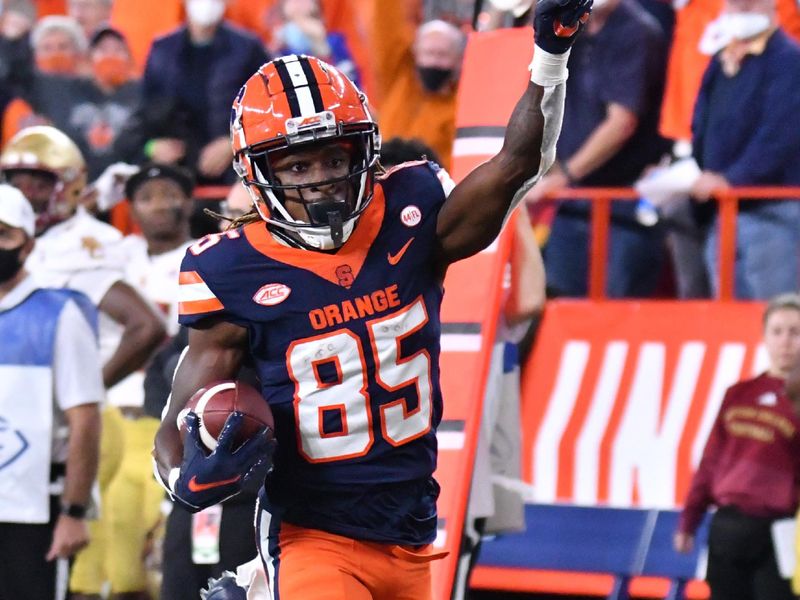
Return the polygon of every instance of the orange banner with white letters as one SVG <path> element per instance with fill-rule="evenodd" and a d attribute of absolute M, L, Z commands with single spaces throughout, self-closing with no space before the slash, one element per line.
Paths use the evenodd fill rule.
<path fill-rule="evenodd" d="M 548 304 L 535 348 L 526 365 L 523 378 L 523 477 L 533 485 L 536 503 L 567 502 L 582 505 L 606 505 L 620 507 L 673 508 L 681 506 L 725 391 L 731 384 L 766 370 L 767 356 L 760 342 L 763 304 L 740 302 L 615 302 L 553 301 Z"/>

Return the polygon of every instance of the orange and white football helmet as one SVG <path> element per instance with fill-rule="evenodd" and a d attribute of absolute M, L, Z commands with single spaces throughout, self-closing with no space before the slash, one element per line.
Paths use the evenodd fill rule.
<path fill-rule="evenodd" d="M 265 63 L 242 87 L 234 100 L 231 116 L 231 133 L 235 169 L 243 181 L 259 214 L 268 224 L 273 232 L 292 245 L 317 250 L 329 250 L 341 246 L 351 234 L 359 217 L 373 197 L 374 175 L 380 148 L 378 128 L 368 109 L 366 96 L 338 69 L 316 58 L 302 55 L 288 55 Z M 345 143 L 353 149 L 349 173 L 343 178 L 285 186 L 274 173 L 273 161 L 277 152 L 282 154 L 325 142 Z M 286 190 L 296 190 L 302 198 L 303 190 L 337 183 L 347 179 L 353 195 L 347 202 L 328 200 L 306 203 L 307 222 L 292 218 L 283 203 Z"/>

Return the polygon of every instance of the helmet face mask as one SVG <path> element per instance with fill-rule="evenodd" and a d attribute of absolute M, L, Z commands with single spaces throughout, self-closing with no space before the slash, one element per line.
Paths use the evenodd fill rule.
<path fill-rule="evenodd" d="M 334 68 L 313 57 L 290 55 L 265 64 L 241 89 L 234 103 L 231 125 L 235 169 L 242 179 L 259 214 L 275 235 L 291 245 L 314 250 L 331 250 L 340 247 L 350 236 L 359 217 L 371 201 L 380 141 L 376 125 L 367 108 L 366 98 L 351 81 Z"/>

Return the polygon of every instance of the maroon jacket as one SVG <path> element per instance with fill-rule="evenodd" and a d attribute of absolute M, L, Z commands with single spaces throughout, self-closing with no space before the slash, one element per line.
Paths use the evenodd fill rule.
<path fill-rule="evenodd" d="M 745 514 L 757 517 L 780 517 L 794 514 L 798 506 L 798 485 L 800 481 L 800 421 L 784 391 L 784 380 L 763 374 L 755 378 L 737 383 L 728 389 L 706 444 L 701 462 L 693 478 L 679 525 L 680 532 L 691 534 L 695 532 L 709 505 L 734 507 Z"/>

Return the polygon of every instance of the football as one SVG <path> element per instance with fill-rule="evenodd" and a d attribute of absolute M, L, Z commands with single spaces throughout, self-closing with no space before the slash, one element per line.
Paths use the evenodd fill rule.
<path fill-rule="evenodd" d="M 242 382 L 230 380 L 212 382 L 194 393 L 178 416 L 177 425 L 183 441 L 186 431 L 184 417 L 191 410 L 198 415 L 200 424 L 199 435 L 204 446 L 210 451 L 215 451 L 217 444 L 217 439 L 223 428 L 227 418 L 232 412 L 237 411 L 244 414 L 243 421 L 232 447 L 237 448 L 264 427 L 274 428 L 273 415 L 267 402 L 258 390 Z"/>

